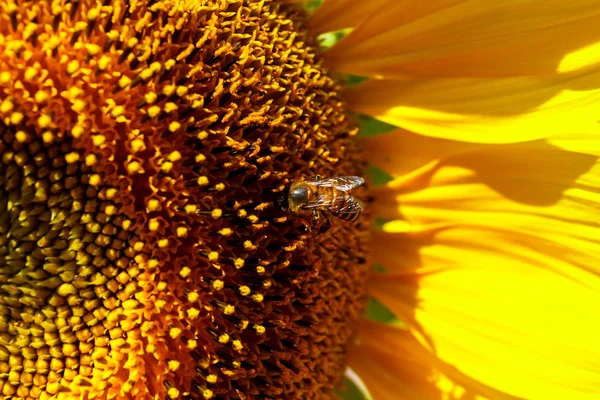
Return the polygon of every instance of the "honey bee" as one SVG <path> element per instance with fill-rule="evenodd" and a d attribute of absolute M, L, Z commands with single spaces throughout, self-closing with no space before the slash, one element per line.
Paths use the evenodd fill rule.
<path fill-rule="evenodd" d="M 323 231 L 329 229 L 330 222 L 327 213 L 331 214 L 345 221 L 355 221 L 364 209 L 363 203 L 355 197 L 348 193 L 349 191 L 364 184 L 364 179 L 357 176 L 342 176 L 324 179 L 319 176 L 315 176 L 303 181 L 292 183 L 289 189 L 288 198 L 288 207 L 291 212 L 299 214 L 303 214 L 312 212 L 314 218 L 318 219 L 321 214 L 326 218 L 327 222 L 321 229 Z"/>

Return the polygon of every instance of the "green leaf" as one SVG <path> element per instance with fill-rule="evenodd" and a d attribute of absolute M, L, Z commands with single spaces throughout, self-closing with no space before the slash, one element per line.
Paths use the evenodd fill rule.
<path fill-rule="evenodd" d="M 362 114 L 358 115 L 359 127 L 359 136 L 366 137 L 375 136 L 384 133 L 392 131 L 398 129 L 398 128 L 394 126 L 378 120 L 366 115 Z"/>
<path fill-rule="evenodd" d="M 336 390 L 336 395 L 342 400 L 368 400 L 368 398 L 364 396 L 357 386 L 351 380 L 346 378 L 344 382 L 344 388 Z"/>
<path fill-rule="evenodd" d="M 381 186 L 392 180 L 393 178 L 391 175 L 373 165 L 369 165 L 365 173 L 369 176 L 371 182 L 376 186 Z"/>

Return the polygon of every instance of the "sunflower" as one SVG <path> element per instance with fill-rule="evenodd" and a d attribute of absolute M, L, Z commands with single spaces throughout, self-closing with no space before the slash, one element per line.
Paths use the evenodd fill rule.
<path fill-rule="evenodd" d="M 597 205 L 600 200 L 598 150 L 600 9 L 596 1 L 483 0 L 387 1 L 327 0 L 309 16 L 303 1 L 196 0 L 0 0 L 0 393 L 7 399 L 333 399 L 347 374 L 375 399 L 591 399 L 600 395 L 600 328 L 593 318 L 600 312 Z M 356 223 L 292 213 L 285 204 L 290 184 L 312 177 L 363 176 L 375 170 L 371 183 L 351 193 L 368 205 Z M 319 33 L 329 42 L 323 52 L 317 42 Z"/>

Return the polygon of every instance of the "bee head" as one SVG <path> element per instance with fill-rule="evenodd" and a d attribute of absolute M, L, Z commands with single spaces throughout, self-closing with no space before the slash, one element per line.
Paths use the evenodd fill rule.
<path fill-rule="evenodd" d="M 299 185 L 290 190 L 289 197 L 292 202 L 296 204 L 301 204 L 306 203 L 309 199 L 309 190 L 306 186 L 300 185 Z"/>

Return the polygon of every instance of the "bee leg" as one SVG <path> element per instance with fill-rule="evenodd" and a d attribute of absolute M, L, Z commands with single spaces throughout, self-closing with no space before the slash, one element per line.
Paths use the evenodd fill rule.
<path fill-rule="evenodd" d="M 318 210 L 313 210 L 313 219 L 315 220 L 319 219 L 320 214 Z"/>
<path fill-rule="evenodd" d="M 324 213 L 323 215 L 326 221 L 321 226 L 319 230 L 319 233 L 324 233 L 328 231 L 331 227 L 331 221 L 328 215 Z"/>

